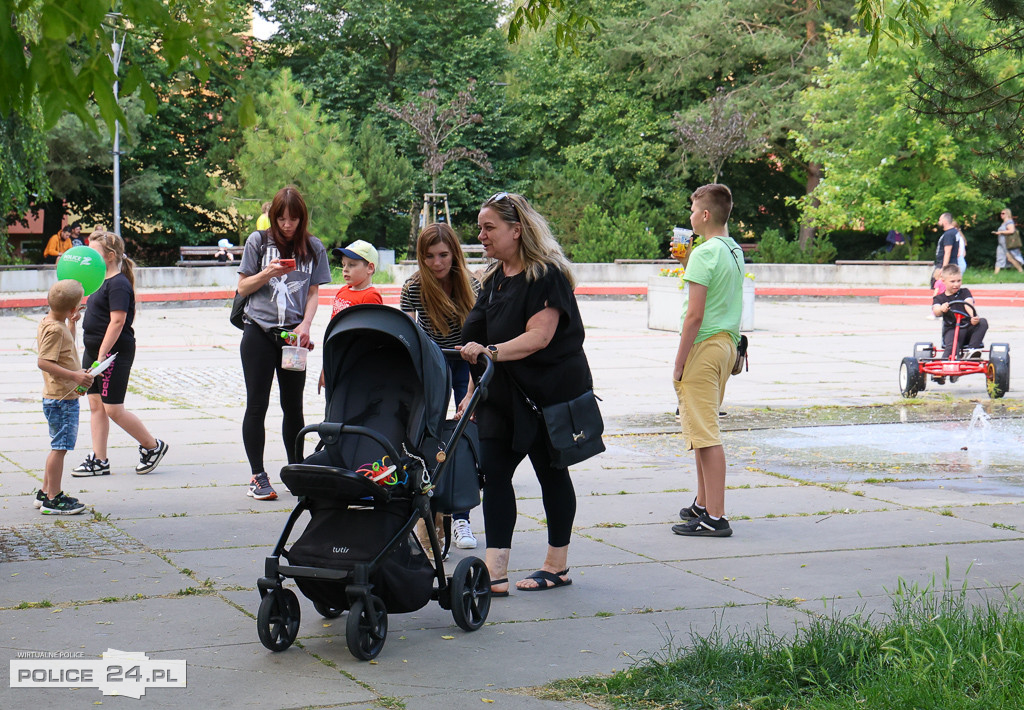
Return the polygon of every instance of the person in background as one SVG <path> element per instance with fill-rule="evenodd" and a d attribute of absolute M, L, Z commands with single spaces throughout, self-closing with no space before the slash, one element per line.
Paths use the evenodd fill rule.
<path fill-rule="evenodd" d="M 984 338 L 988 328 L 987 319 L 978 317 L 971 290 L 962 286 L 962 275 L 957 265 L 951 264 L 942 269 L 941 276 L 945 286 L 944 292 L 933 297 L 933 310 L 936 316 L 943 318 L 942 338 L 943 342 L 943 359 L 949 358 L 952 353 L 966 347 L 968 351 L 964 357 L 981 359 Z M 969 319 L 961 318 L 957 341 L 953 342 L 957 321 L 955 311 L 971 315 Z M 939 376 L 932 379 L 942 385 L 946 378 Z"/>
<path fill-rule="evenodd" d="M 1003 221 L 999 229 L 993 232 L 997 237 L 996 263 L 995 264 L 994 273 L 998 274 L 1002 268 L 1005 268 L 1008 262 L 1019 272 L 1024 271 L 1022 267 L 1023 260 L 1021 252 L 1021 241 L 1020 232 L 1016 229 L 1014 219 L 1010 209 L 1006 208 L 1001 211 L 1000 216 Z"/>
<path fill-rule="evenodd" d="M 935 269 L 940 269 L 950 263 L 956 263 L 957 235 L 958 231 L 951 213 L 945 212 L 938 218 L 938 226 L 943 232 L 940 237 L 937 244 L 934 262 Z M 934 277 L 930 281 L 930 286 L 934 287 Z"/>
<path fill-rule="evenodd" d="M 81 222 L 76 222 L 71 225 L 71 234 L 72 246 L 88 246 L 88 241 L 81 233 L 82 229 Z"/>
<path fill-rule="evenodd" d="M 313 348 L 309 333 L 319 302 L 319 286 L 332 281 L 326 251 L 321 241 L 308 232 L 309 214 L 305 202 L 295 186 L 286 186 L 276 194 L 269 210 L 270 227 L 264 232 L 256 231 L 247 238 L 239 267 L 238 294 L 249 297 L 243 316 L 245 322 L 240 348 L 240 354 L 246 389 L 246 407 L 242 425 L 242 439 L 252 475 L 246 494 L 258 500 L 272 500 L 278 497 L 269 481 L 264 462 L 266 432 L 265 423 L 273 381 L 276 373 L 283 415 L 282 434 L 288 463 L 296 463 L 295 446 L 297 435 L 304 425 L 303 394 L 306 372 L 282 368 L 283 332 L 294 333 L 299 347 Z"/>
<path fill-rule="evenodd" d="M 257 218 L 256 229 L 265 231 L 269 229 L 271 224 L 269 215 L 272 202 L 264 202 L 262 206 L 262 214 Z"/>
<path fill-rule="evenodd" d="M 234 255 L 229 251 L 232 246 L 231 242 L 227 239 L 220 239 L 218 243 L 218 250 L 214 255 L 218 262 L 223 264 L 229 262 L 234 261 Z"/>
<path fill-rule="evenodd" d="M 64 253 L 73 246 L 71 236 L 72 229 L 71 226 L 66 226 L 48 240 L 43 253 L 43 260 L 45 264 L 56 264 L 60 257 Z"/>
<path fill-rule="evenodd" d="M 400 301 L 400 309 L 414 319 L 433 341 L 443 349 L 457 348 L 462 345 L 462 326 L 476 302 L 480 289 L 480 282 L 469 274 L 465 258 L 457 236 L 449 225 L 441 223 L 427 226 L 419 233 L 416 250 L 418 270 L 403 284 Z M 470 375 L 468 363 L 460 357 L 446 357 L 452 376 L 452 383 L 456 407 L 466 398 Z M 472 532 L 468 510 L 452 514 L 453 527 L 452 534 L 456 547 L 463 549 L 475 549 L 478 543 Z"/>

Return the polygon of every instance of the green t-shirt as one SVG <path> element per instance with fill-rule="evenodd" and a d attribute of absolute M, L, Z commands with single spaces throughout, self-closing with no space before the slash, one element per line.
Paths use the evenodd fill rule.
<path fill-rule="evenodd" d="M 692 251 L 686 266 L 684 281 L 700 284 L 707 287 L 707 294 L 703 321 L 694 342 L 699 343 L 720 332 L 728 332 L 738 344 L 742 307 L 743 252 L 738 244 L 730 237 L 714 237 L 701 244 Z M 683 320 L 686 314 L 684 307 Z"/>

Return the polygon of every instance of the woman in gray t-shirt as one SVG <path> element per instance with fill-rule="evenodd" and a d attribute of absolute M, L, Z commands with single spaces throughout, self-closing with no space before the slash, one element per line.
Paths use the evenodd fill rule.
<path fill-rule="evenodd" d="M 285 332 L 295 333 L 300 347 L 313 348 L 309 332 L 318 305 L 319 285 L 330 282 L 331 276 L 325 248 L 320 241 L 308 233 L 308 210 L 296 187 L 289 186 L 280 190 L 272 201 L 269 215 L 270 229 L 252 233 L 246 241 L 239 269 L 238 294 L 249 297 L 244 316 L 245 323 L 240 350 L 247 397 L 242 429 L 243 443 L 252 473 L 248 495 L 260 500 L 273 500 L 278 496 L 271 486 L 264 466 L 265 422 L 273 379 L 276 372 L 283 415 L 282 431 L 288 462 L 295 463 L 295 440 L 304 423 L 302 400 L 305 378 L 305 371 L 286 370 L 281 367 L 281 349 L 288 342 L 280 335 Z"/>

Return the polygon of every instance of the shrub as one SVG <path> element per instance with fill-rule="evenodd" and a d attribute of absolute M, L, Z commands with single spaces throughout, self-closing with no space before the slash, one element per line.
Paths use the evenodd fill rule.
<path fill-rule="evenodd" d="M 644 224 L 639 213 L 634 210 L 622 217 L 611 217 L 607 212 L 594 205 L 589 205 L 583 210 L 583 215 L 576 232 L 576 239 L 573 243 L 565 245 L 567 253 L 574 262 L 583 263 L 593 263 L 610 262 L 616 259 L 651 259 L 658 258 L 660 253 L 659 239 L 649 227 Z"/>
<path fill-rule="evenodd" d="M 770 229 L 764 232 L 757 245 L 757 249 L 751 254 L 751 260 L 755 263 L 828 263 L 834 260 L 836 255 L 836 249 L 827 237 L 819 236 L 812 241 L 808 249 L 801 249 L 798 240 L 787 240 L 778 230 Z"/>

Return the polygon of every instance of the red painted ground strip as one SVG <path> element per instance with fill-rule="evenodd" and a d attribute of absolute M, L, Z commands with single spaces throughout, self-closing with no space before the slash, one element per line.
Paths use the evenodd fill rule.
<path fill-rule="evenodd" d="M 756 286 L 756 296 L 827 297 L 877 297 L 882 305 L 928 305 L 932 302 L 930 289 L 910 288 L 811 286 L 780 286 Z M 145 303 L 228 300 L 234 296 L 234 289 L 212 290 L 197 289 L 172 292 L 142 292 L 137 295 L 137 301 Z M 1019 307 L 1024 306 L 1024 289 L 997 289 L 973 288 L 972 292 L 979 305 Z M 576 287 L 575 294 L 582 296 L 647 296 L 646 285 L 587 285 Z M 34 308 L 46 306 L 46 298 L 42 293 L 39 297 L 17 298 L 0 298 L 0 309 L 17 308 Z M 385 305 L 399 305 L 401 285 L 383 284 L 375 287 L 380 291 Z M 330 285 L 321 287 L 319 301 L 321 305 L 330 305 L 341 286 Z"/>

